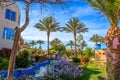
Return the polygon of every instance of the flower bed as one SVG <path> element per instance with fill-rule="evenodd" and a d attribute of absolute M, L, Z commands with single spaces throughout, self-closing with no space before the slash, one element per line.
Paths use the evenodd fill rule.
<path fill-rule="evenodd" d="M 73 64 L 69 62 L 64 59 L 60 59 L 57 63 L 56 62 L 53 68 L 48 68 L 47 74 L 40 79 L 41 80 L 49 80 L 47 79 L 52 80 L 79 80 L 82 75 L 82 68 L 81 67 L 77 67 L 73 65 Z"/>

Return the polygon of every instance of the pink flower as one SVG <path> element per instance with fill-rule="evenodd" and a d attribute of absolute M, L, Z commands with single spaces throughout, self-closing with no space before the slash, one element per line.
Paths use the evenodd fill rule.
<path fill-rule="evenodd" d="M 113 43 L 114 50 L 115 49 L 117 49 L 117 46 L 120 45 L 118 38 L 114 38 Z"/>
<path fill-rule="evenodd" d="M 112 63 L 113 65 L 117 64 L 118 61 L 113 61 Z"/>
<path fill-rule="evenodd" d="M 117 54 L 113 53 L 112 55 L 113 59 L 117 59 Z"/>

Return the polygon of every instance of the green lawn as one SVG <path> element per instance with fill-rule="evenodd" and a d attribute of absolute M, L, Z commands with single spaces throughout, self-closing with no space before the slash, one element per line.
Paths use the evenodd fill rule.
<path fill-rule="evenodd" d="M 89 68 L 83 69 L 83 74 L 84 74 L 81 79 L 82 80 L 104 80 L 105 76 L 105 68 L 100 68 L 102 67 L 97 66 L 94 64 L 89 64 L 88 67 Z"/>

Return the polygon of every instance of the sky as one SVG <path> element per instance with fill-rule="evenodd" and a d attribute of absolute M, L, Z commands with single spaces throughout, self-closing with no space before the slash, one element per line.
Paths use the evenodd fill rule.
<path fill-rule="evenodd" d="M 40 39 L 46 41 L 47 41 L 47 37 L 46 32 L 42 31 L 40 31 L 34 27 L 35 24 L 39 22 L 39 20 L 41 20 L 46 17 L 53 16 L 56 20 L 56 21 L 60 23 L 60 27 L 65 27 L 65 25 L 68 21 L 68 20 L 73 18 L 74 17 L 78 18 L 80 21 L 81 22 L 85 24 L 85 27 L 87 27 L 89 32 L 83 33 L 82 32 L 85 41 L 87 42 L 88 46 L 89 47 L 93 48 L 95 44 L 89 40 L 92 36 L 93 34 L 97 34 L 104 37 L 106 35 L 107 31 L 108 30 L 110 26 L 109 23 L 105 17 L 98 11 L 90 6 L 89 3 L 88 3 L 84 1 L 73 0 L 73 1 L 68 3 L 64 5 L 58 6 L 60 5 L 54 6 L 46 5 L 45 7 L 43 6 L 42 8 L 37 4 L 32 5 L 30 9 L 30 22 L 28 26 L 22 33 L 22 37 L 27 41 L 35 40 L 35 41 Z M 72 33 L 58 32 L 51 32 L 50 39 L 51 40 L 55 39 L 53 38 L 57 38 L 59 39 L 64 43 L 66 43 L 71 40 L 74 40 L 73 35 Z M 20 26 L 22 26 L 24 24 L 25 20 L 25 5 L 18 3 L 19 7 L 20 5 L 21 15 L 21 19 Z M 46 49 L 47 47 L 44 43 L 43 49 Z"/>

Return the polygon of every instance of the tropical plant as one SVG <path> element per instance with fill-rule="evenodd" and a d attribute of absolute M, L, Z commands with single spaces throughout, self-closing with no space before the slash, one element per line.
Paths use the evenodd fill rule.
<path fill-rule="evenodd" d="M 30 44 L 32 47 L 33 48 L 36 44 L 36 43 L 33 39 L 30 43 Z"/>
<path fill-rule="evenodd" d="M 76 44 L 76 37 L 77 33 L 83 33 L 88 31 L 88 27 L 87 29 L 84 24 L 80 22 L 78 18 L 72 18 L 74 19 L 70 19 L 66 25 L 67 26 L 63 28 L 63 31 L 65 31 L 69 33 L 72 32 L 74 36 L 74 42 L 75 50 L 74 48 L 75 52 L 77 58 Z"/>
<path fill-rule="evenodd" d="M 58 44 L 58 46 L 57 46 L 56 50 L 60 52 L 66 50 L 66 46 L 63 44 Z"/>
<path fill-rule="evenodd" d="M 61 42 L 62 41 L 57 38 L 54 39 L 50 42 L 51 46 L 57 47 L 57 45 L 61 43 Z"/>
<path fill-rule="evenodd" d="M 19 68 L 26 68 L 30 66 L 32 61 L 32 59 L 30 59 L 29 51 L 26 49 L 21 50 L 17 55 L 16 58 L 16 66 L 14 67 Z"/>
<path fill-rule="evenodd" d="M 15 63 L 17 48 L 20 35 L 27 27 L 29 23 L 30 22 L 29 17 L 30 8 L 33 3 L 35 4 L 36 3 L 41 4 L 41 5 L 46 3 L 51 5 L 55 4 L 53 5 L 60 4 L 58 5 L 63 4 L 67 2 L 64 0 L 58 0 L 54 1 L 50 0 L 8 0 L 11 2 L 13 2 L 11 5 L 18 1 L 20 1 L 22 3 L 26 4 L 25 7 L 25 22 L 22 26 L 18 28 L 18 26 L 14 29 L 15 31 L 14 41 L 11 54 L 9 62 L 8 73 L 7 79 L 10 80 L 12 80 L 14 67 Z M 5 1 L 2 0 L 2 3 L 1 4 L 1 0 L 0 1 L 0 6 L 4 5 L 3 1 L 4 2 L 8 1 L 7 2 L 9 1 L 7 0 L 3 0 Z M 10 5 L 7 5 L 8 8 Z"/>
<path fill-rule="evenodd" d="M 81 34 L 80 33 L 77 37 L 77 42 L 80 43 L 83 39 L 83 35 Z"/>
<path fill-rule="evenodd" d="M 41 31 L 46 31 L 47 33 L 47 39 L 48 43 L 47 41 L 48 45 L 47 47 L 48 53 L 49 55 L 49 42 L 50 32 L 56 32 L 58 30 L 59 24 L 60 23 L 56 22 L 55 17 L 54 19 L 51 15 L 50 17 L 47 17 L 42 20 L 39 21 L 39 23 L 37 23 L 34 27 L 40 30 Z"/>
<path fill-rule="evenodd" d="M 104 39 L 105 41 L 104 37 L 101 36 L 97 34 L 93 34 L 93 35 L 90 39 L 90 41 L 95 42 L 95 47 L 94 48 L 95 50 L 98 43 L 101 44 L 99 43 L 104 43 Z"/>
<path fill-rule="evenodd" d="M 92 51 L 92 49 L 90 48 L 86 48 L 84 52 L 84 56 L 88 58 L 91 58 L 93 54 Z"/>
<path fill-rule="evenodd" d="M 38 40 L 37 42 L 40 46 L 39 45 L 39 49 L 42 49 L 42 46 L 40 45 L 44 44 L 44 41 L 42 40 Z"/>
<path fill-rule="evenodd" d="M 85 47 L 87 47 L 87 44 L 84 39 L 83 41 L 82 39 L 81 46 L 82 51 L 84 48 Z"/>
<path fill-rule="evenodd" d="M 98 43 L 99 41 L 100 43 L 100 39 L 98 34 L 93 34 L 93 35 L 90 39 L 90 41 L 95 42 L 95 47 Z"/>
<path fill-rule="evenodd" d="M 71 39 L 66 45 L 66 46 L 70 46 L 72 52 L 72 48 L 74 44 L 74 43 Z"/>
<path fill-rule="evenodd" d="M 99 36 L 100 42 L 101 43 L 105 43 L 105 38 L 101 36 Z"/>
<path fill-rule="evenodd" d="M 23 48 L 30 48 L 30 43 L 26 42 L 23 44 Z"/>
<path fill-rule="evenodd" d="M 107 53 L 106 51 L 107 65 L 106 69 L 107 75 L 106 80 L 119 80 L 120 78 L 119 74 L 120 70 L 119 68 L 120 66 L 120 62 L 119 64 L 120 58 L 117 56 L 120 56 L 120 44 L 119 46 L 120 42 L 119 44 L 120 40 L 120 27 L 118 27 L 118 24 L 120 20 L 120 0 L 85 0 L 91 4 L 91 6 L 100 11 L 108 20 L 110 24 L 110 29 L 109 29 L 105 38 L 105 41 L 107 45 Z"/>

